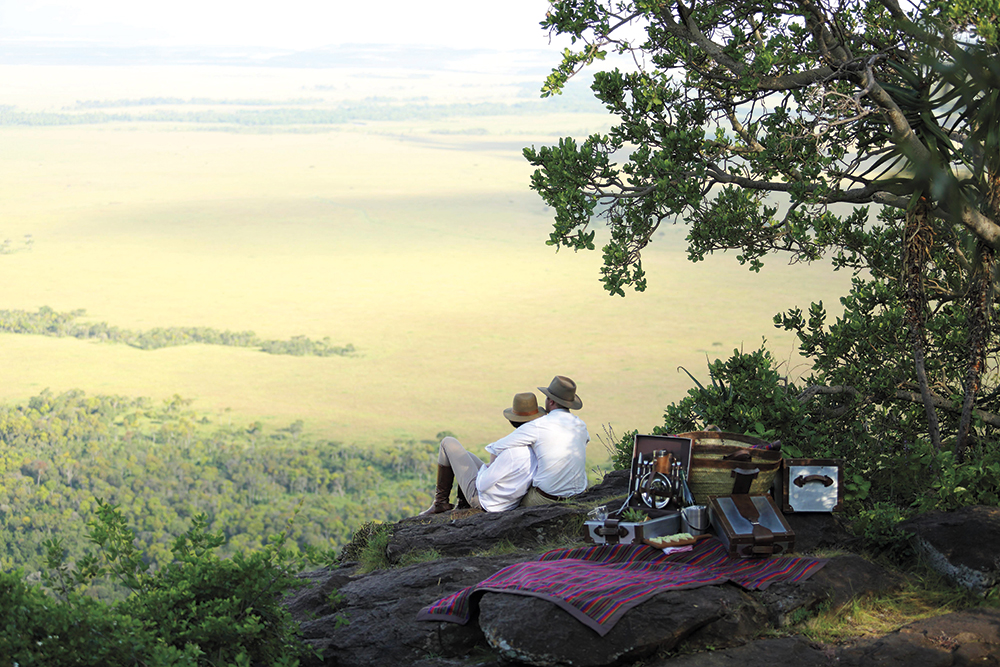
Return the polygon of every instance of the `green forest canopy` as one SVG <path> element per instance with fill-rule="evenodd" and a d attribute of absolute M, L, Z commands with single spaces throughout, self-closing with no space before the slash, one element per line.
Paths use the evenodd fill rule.
<path fill-rule="evenodd" d="M 38 572 L 45 560 L 44 540 L 59 535 L 72 559 L 86 552 L 86 524 L 92 520 L 98 499 L 120 506 L 127 522 L 136 529 L 137 548 L 147 554 L 155 567 L 169 563 L 172 541 L 190 528 L 193 515 L 205 513 L 209 531 L 223 533 L 227 540 L 223 555 L 260 549 L 271 535 L 287 530 L 290 543 L 303 553 L 309 549 L 328 552 L 346 545 L 359 525 L 372 520 L 395 521 L 409 515 L 428 501 L 432 481 L 430 471 L 437 440 L 398 442 L 380 449 L 366 449 L 328 441 L 312 442 L 299 421 L 267 435 L 256 422 L 242 426 L 218 425 L 188 409 L 190 401 L 177 397 L 157 404 L 147 399 L 115 396 L 88 396 L 79 390 L 56 395 L 46 390 L 22 406 L 0 406 L 0 565 L 5 571 L 22 566 L 29 573 Z"/>

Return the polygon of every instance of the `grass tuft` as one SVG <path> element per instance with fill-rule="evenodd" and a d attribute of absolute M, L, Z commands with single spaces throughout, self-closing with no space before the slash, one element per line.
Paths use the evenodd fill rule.
<path fill-rule="evenodd" d="M 910 572 L 902 588 L 889 593 L 856 599 L 839 609 L 820 608 L 807 618 L 798 619 L 784 629 L 789 633 L 801 634 L 815 641 L 826 643 L 838 643 L 859 637 L 883 636 L 916 621 L 978 606 L 998 606 L 998 601 L 980 597 L 970 592 L 953 585 L 937 573 L 925 568 Z"/>
<path fill-rule="evenodd" d="M 521 552 L 521 548 L 515 545 L 508 539 L 504 538 L 493 544 L 490 548 L 473 553 L 472 556 L 479 557 L 486 557 L 510 555 Z"/>
<path fill-rule="evenodd" d="M 386 552 L 387 547 L 393 531 L 393 525 L 376 521 L 372 521 L 364 524 L 356 531 L 350 543 L 345 546 L 341 554 L 341 561 L 357 560 L 358 564 L 358 573 L 364 573 L 391 567 Z"/>
<path fill-rule="evenodd" d="M 435 549 L 414 551 L 403 554 L 396 566 L 401 567 L 415 564 L 435 561 L 441 559 L 441 554 Z"/>

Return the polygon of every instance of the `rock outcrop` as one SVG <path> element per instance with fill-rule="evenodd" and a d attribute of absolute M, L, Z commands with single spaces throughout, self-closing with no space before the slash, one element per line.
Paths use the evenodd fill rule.
<path fill-rule="evenodd" d="M 996 549 L 995 540 L 983 537 L 1000 535 L 1000 507 L 970 506 L 951 512 L 930 512 L 899 524 L 901 529 L 912 534 L 915 547 L 926 559 L 933 568 L 957 584 L 982 595 L 1000 581 L 1000 553 Z"/>
<path fill-rule="evenodd" d="M 753 641 L 762 631 L 783 627 L 820 605 L 837 609 L 860 595 L 888 592 L 901 584 L 902 578 L 852 553 L 834 554 L 824 568 L 800 584 L 775 583 L 765 591 L 749 592 L 730 584 L 660 593 L 631 609 L 603 638 L 549 601 L 526 596 L 486 592 L 479 601 L 479 616 L 466 625 L 415 620 L 419 608 L 479 582 L 508 565 L 533 558 L 542 546 L 567 546 L 580 539 L 584 516 L 596 503 L 621 504 L 627 478 L 617 472 L 580 501 L 490 514 L 465 510 L 406 520 L 396 525 L 386 551 L 391 563 L 433 550 L 437 560 L 363 574 L 353 562 L 303 575 L 306 586 L 288 600 L 288 607 L 300 623 L 305 640 L 323 652 L 321 664 L 347 667 L 372 664 L 373 659 L 422 667 L 517 663 L 542 666 L 602 667 L 645 659 L 647 664 L 678 666 L 742 664 L 848 665 L 901 664 L 973 664 L 965 658 L 990 656 L 976 664 L 1000 664 L 999 618 L 983 611 L 940 619 L 941 627 L 922 621 L 883 638 L 849 646 L 824 647 L 797 636 Z M 801 551 L 850 544 L 850 536 L 832 515 L 788 515 Z M 499 542 L 505 546 L 501 555 L 487 555 Z M 974 629 L 963 635 L 960 623 L 968 621 Z M 680 652 L 671 659 L 655 658 L 670 652 Z"/>
<path fill-rule="evenodd" d="M 1000 609 L 979 609 L 948 614 L 915 622 L 883 637 L 858 641 L 844 646 L 823 646 L 800 636 L 761 640 L 733 649 L 680 656 L 669 659 L 646 663 L 646 667 L 770 667 L 774 665 L 794 665 L 800 667 L 947 667 L 1000 664 Z"/>
<path fill-rule="evenodd" d="M 387 549 L 389 562 L 398 563 L 409 554 L 432 551 L 443 557 L 460 556 L 486 552 L 499 546 L 537 550 L 544 545 L 578 539 L 587 513 L 593 506 L 604 503 L 616 507 L 621 505 L 627 491 L 628 471 L 616 471 L 606 475 L 604 482 L 583 493 L 572 503 L 563 503 L 516 509 L 507 512 L 487 513 L 477 510 L 456 510 L 426 517 L 414 517 L 401 521 L 395 528 Z"/>

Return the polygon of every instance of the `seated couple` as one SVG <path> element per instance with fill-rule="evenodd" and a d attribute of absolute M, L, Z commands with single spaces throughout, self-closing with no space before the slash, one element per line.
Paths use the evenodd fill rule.
<path fill-rule="evenodd" d="M 491 457 L 488 464 L 469 452 L 454 437 L 444 437 L 439 446 L 437 484 L 433 504 L 421 516 L 444 512 L 454 508 L 449 499 L 453 482 L 458 480 L 458 508 L 471 507 L 494 513 L 520 506 L 541 505 L 565 499 L 583 492 L 586 488 L 586 447 L 590 439 L 585 423 L 569 411 L 582 408 L 582 402 L 576 393 L 576 383 L 563 376 L 556 376 L 547 388 L 538 387 L 546 397 L 546 409 L 539 408 L 534 393 L 519 393 L 514 398 L 512 407 L 502 413 L 515 428 L 514 432 L 484 447 Z"/>

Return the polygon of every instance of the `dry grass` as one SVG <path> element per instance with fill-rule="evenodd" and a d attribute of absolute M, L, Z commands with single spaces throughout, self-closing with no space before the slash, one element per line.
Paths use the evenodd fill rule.
<path fill-rule="evenodd" d="M 791 336 L 772 328 L 773 313 L 821 297 L 829 303 L 848 280 L 821 267 L 768 266 L 760 276 L 749 273 L 728 256 L 692 265 L 674 228 L 660 235 L 643 262 L 651 283 L 648 292 L 623 299 L 606 297 L 597 280 L 600 254 L 553 253 L 545 244 L 552 218 L 527 186 L 529 169 L 518 147 L 593 128 L 593 117 L 569 116 L 451 120 L 488 130 L 486 136 L 433 135 L 445 123 L 355 125 L 320 134 L 237 134 L 187 131 L 148 125 L 1 129 L 0 177 L 5 185 L 4 236 L 34 235 L 32 250 L 0 257 L 0 308 L 85 308 L 92 319 L 132 329 L 198 325 L 255 332 L 270 339 L 303 335 L 356 345 L 361 354 L 355 359 L 275 357 L 247 350 L 195 346 L 147 352 L 88 342 L 2 335 L 0 400 L 21 400 L 43 389 L 193 398 L 195 408 L 233 422 L 259 419 L 275 427 L 304 419 L 307 433 L 347 442 L 387 444 L 398 438 L 426 439 L 448 429 L 473 448 L 507 433 L 501 414 L 515 392 L 534 389 L 559 372 L 577 379 L 592 435 L 609 423 L 618 431 L 647 430 L 661 421 L 664 405 L 679 399 L 691 385 L 678 366 L 703 374 L 706 357 L 727 356 L 736 348 L 755 349 L 765 336 L 771 349 L 801 372 Z M 607 459 L 599 444 L 591 447 L 592 464 Z M 163 95 L 199 95 L 199 91 L 162 90 Z"/>
<path fill-rule="evenodd" d="M 982 605 L 996 606 L 997 600 L 981 598 L 954 586 L 937 574 L 927 569 L 921 568 L 914 572 L 908 573 L 904 587 L 890 594 L 865 597 L 853 600 L 845 607 L 837 610 L 823 609 L 814 614 L 805 614 L 803 619 L 783 630 L 783 634 L 801 634 L 815 641 L 832 644 L 847 642 L 858 638 L 883 636 L 916 621 Z"/>

